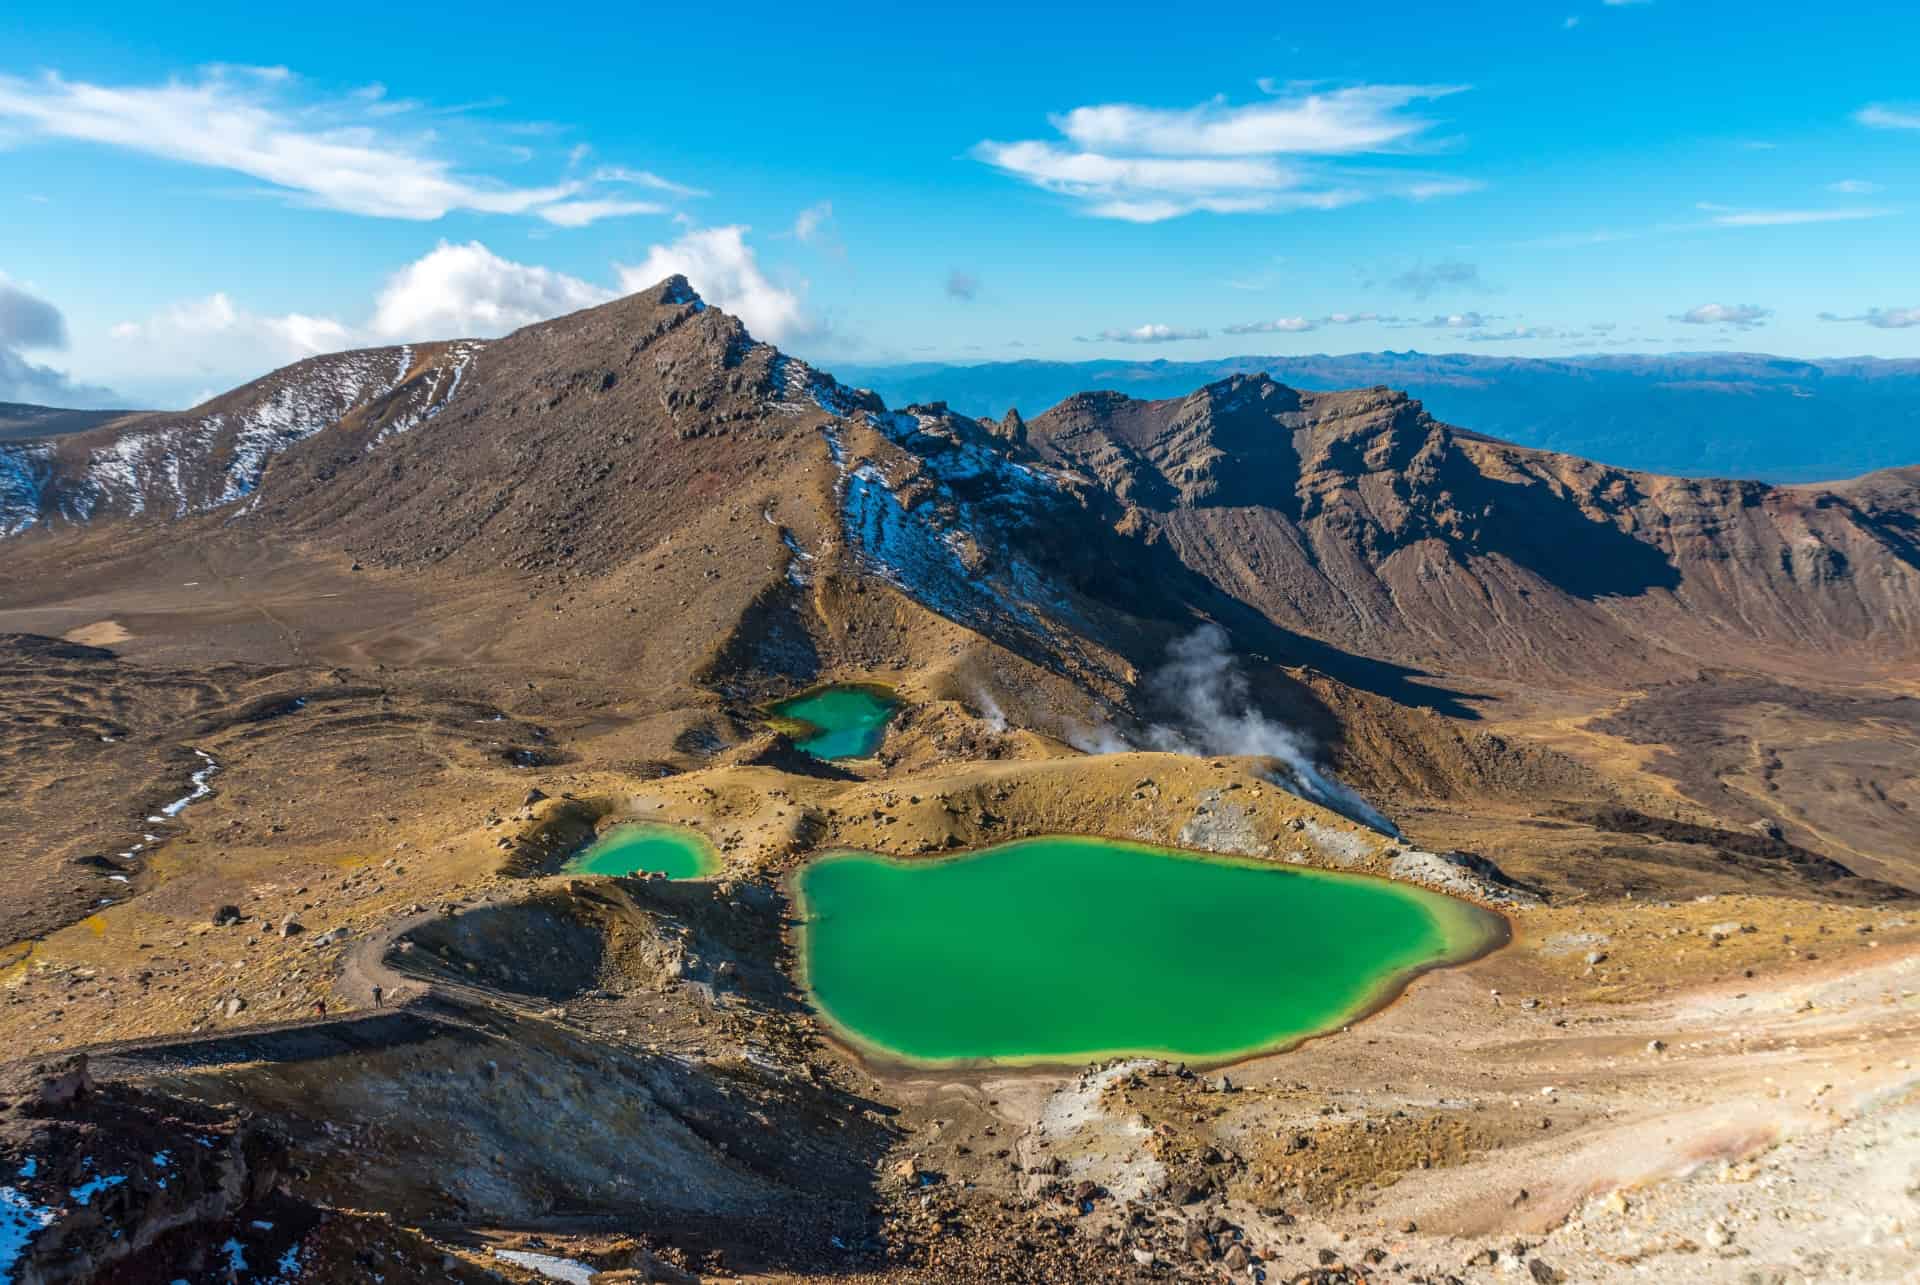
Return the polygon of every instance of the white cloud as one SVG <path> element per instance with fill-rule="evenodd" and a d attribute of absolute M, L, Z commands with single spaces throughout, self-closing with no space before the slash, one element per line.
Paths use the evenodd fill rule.
<path fill-rule="evenodd" d="M 369 86 L 333 101 L 298 98 L 296 78 L 285 70 L 212 67 L 194 81 L 173 80 L 157 85 L 107 86 L 69 80 L 50 72 L 34 80 L 0 75 L 0 120 L 21 137 L 97 144 L 245 175 L 325 208 L 361 215 L 431 221 L 457 210 L 499 214 L 544 214 L 553 222 L 574 227 L 598 205 L 585 181 L 570 179 L 543 185 L 517 185 L 462 171 L 432 150 L 433 133 L 395 134 L 384 120 L 413 110 L 414 103 L 387 99 L 384 86 Z"/>
<path fill-rule="evenodd" d="M 493 336 L 616 298 L 615 291 L 546 268 L 502 259 L 479 242 L 445 243 L 392 274 L 374 301 L 371 315 L 362 324 L 300 313 L 264 314 L 245 309 L 224 292 L 176 303 L 142 320 L 124 322 L 111 328 L 116 364 L 134 373 L 175 376 L 188 372 L 225 377 L 248 377 L 307 356 L 365 345 Z"/>
<path fill-rule="evenodd" d="M 1150 323 L 1131 328 L 1102 330 L 1090 338 L 1081 337 L 1080 342 L 1092 342 L 1103 341 L 1134 344 L 1157 344 L 1207 338 L 1208 332 L 1202 329 L 1181 329 L 1162 324 Z"/>
<path fill-rule="evenodd" d="M 1302 94 L 1236 107 L 1220 98 L 1186 109 L 1162 109 L 1122 103 L 1082 106 L 1050 119 L 1065 141 L 982 141 L 972 151 L 975 158 L 1031 185 L 1079 201 L 1093 216 L 1147 224 L 1196 212 L 1235 213 L 1334 208 L 1385 195 L 1424 199 L 1472 190 L 1478 184 L 1442 175 L 1350 174 L 1299 159 L 1410 151 L 1432 123 L 1404 110 L 1414 102 L 1459 92 L 1458 86 L 1379 85 Z"/>
<path fill-rule="evenodd" d="M 1854 118 L 1858 123 L 1874 128 L 1908 130 L 1920 130 L 1920 109 L 1896 108 L 1874 103 L 1856 113 Z"/>
<path fill-rule="evenodd" d="M 1231 324 L 1223 327 L 1224 333 L 1236 335 L 1267 333 L 1303 333 L 1318 329 L 1319 321 L 1302 316 L 1294 316 L 1256 322 Z"/>
<path fill-rule="evenodd" d="M 602 219 L 635 215 L 665 213 L 668 208 L 656 202 L 603 199 L 565 201 L 541 207 L 535 212 L 543 219 L 558 226 L 572 228 L 587 226 Z"/>
<path fill-rule="evenodd" d="M 774 285 L 761 270 L 739 226 L 692 232 L 668 246 L 655 245 L 643 265 L 613 265 L 619 284 L 616 289 L 539 266 L 501 258 L 480 242 L 441 243 L 388 278 L 362 322 L 300 313 L 267 314 L 250 311 L 225 291 L 173 304 L 148 317 L 114 326 L 99 361 L 127 386 L 164 390 L 165 404 L 178 404 L 178 395 L 211 384 L 226 388 L 308 355 L 356 347 L 468 337 L 492 337 L 658 284 L 663 278 L 682 272 L 711 303 L 739 315 L 760 338 L 777 340 L 820 332 L 804 311 L 798 294 Z M 23 399 L 70 405 L 124 404 L 107 390 L 71 385 L 60 373 L 24 364 L 0 337 L 0 401 L 11 388 Z M 43 338 L 50 333 L 44 314 L 9 308 L 0 274 L 0 324 L 16 311 L 33 322 L 16 328 Z M 22 390 L 62 388 L 64 394 L 29 397 Z"/>
<path fill-rule="evenodd" d="M 1434 316 L 1422 324 L 1429 328 L 1462 329 L 1477 329 L 1501 318 L 1496 315 L 1482 314 L 1476 311 L 1465 312 Z"/>
<path fill-rule="evenodd" d="M 1904 329 L 1920 327 L 1920 304 L 1913 307 L 1897 308 L 1872 308 L 1863 313 L 1851 315 L 1819 314 L 1820 320 L 1835 322 L 1861 322 L 1873 327 L 1885 329 Z"/>
<path fill-rule="evenodd" d="M 1673 321 L 1696 325 L 1720 325 L 1743 329 L 1749 329 L 1762 325 L 1767 317 L 1772 316 L 1772 310 L 1757 305 L 1711 303 L 1698 306 L 1671 317 Z"/>
<path fill-rule="evenodd" d="M 1389 194 L 1403 196 L 1416 201 L 1424 201 L 1443 197 L 1470 194 L 1484 189 L 1485 184 L 1478 180 L 1449 177 L 1413 178 L 1388 188 Z"/>
<path fill-rule="evenodd" d="M 497 335 L 525 325 L 607 301 L 615 292 L 558 272 L 502 259 L 477 241 L 464 244 L 441 242 L 435 250 L 394 274 L 380 294 L 368 330 L 383 339 L 411 341 Z"/>
<path fill-rule="evenodd" d="M 1887 216 L 1895 211 L 1882 208 L 1850 207 L 1819 210 L 1740 210 L 1702 202 L 1697 208 L 1712 214 L 1710 221 L 1715 225 L 1733 227 L 1757 227 L 1786 226 L 1863 220 Z"/>
<path fill-rule="evenodd" d="M 1399 318 L 1386 317 L 1374 312 L 1347 313 L 1337 312 L 1314 318 L 1297 316 L 1223 326 L 1224 333 L 1238 335 L 1272 333 L 1306 333 L 1328 326 L 1370 323 L 1394 324 Z"/>
<path fill-rule="evenodd" d="M 802 210 L 796 218 L 792 231 L 795 238 L 803 242 L 810 242 L 818 235 L 824 225 L 832 218 L 833 210 L 831 202 L 823 201 Z"/>
<path fill-rule="evenodd" d="M 270 369 L 312 355 L 351 347 L 355 332 L 337 320 L 298 313 L 275 315 L 256 314 L 239 306 L 223 291 L 171 305 L 142 320 L 123 322 L 111 328 L 110 335 L 126 357 L 147 368 L 200 372 Z"/>
<path fill-rule="evenodd" d="M 737 316 L 756 337 L 773 344 L 820 332 L 821 326 L 806 314 L 798 292 L 777 285 L 762 272 L 753 249 L 744 242 L 745 227 L 736 225 L 690 231 L 669 245 L 651 245 L 647 259 L 636 265 L 616 265 L 622 291 L 630 292 L 646 288 L 673 274 L 685 275 L 698 293 L 711 304 Z"/>
<path fill-rule="evenodd" d="M 1834 182 L 1827 185 L 1827 190 L 1844 194 L 1869 194 L 1880 190 L 1880 185 L 1872 181 L 1855 179 L 1848 179 Z"/>
<path fill-rule="evenodd" d="M 594 171 L 592 177 L 595 182 L 630 184 L 685 197 L 701 197 L 709 195 L 707 191 L 668 180 L 651 171 L 634 169 L 622 166 L 602 166 Z M 576 149 L 575 153 L 584 158 L 585 154 Z"/>
<path fill-rule="evenodd" d="M 1463 86 L 1421 85 L 1357 86 L 1298 98 L 1233 107 L 1221 97 L 1190 109 L 1168 110 L 1119 103 L 1076 108 L 1052 120 L 1058 131 L 1084 150 L 1171 156 L 1267 156 L 1279 154 L 1345 155 L 1384 151 L 1405 143 L 1430 127 L 1425 119 L 1398 114 L 1411 103 L 1459 92 Z"/>

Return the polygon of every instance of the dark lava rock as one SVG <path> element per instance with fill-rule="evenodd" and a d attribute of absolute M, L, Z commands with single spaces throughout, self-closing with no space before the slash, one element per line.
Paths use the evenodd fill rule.
<path fill-rule="evenodd" d="M 242 918 L 241 910 L 235 905 L 228 904 L 218 907 L 213 913 L 211 922 L 216 926 L 224 926 L 240 922 Z"/>

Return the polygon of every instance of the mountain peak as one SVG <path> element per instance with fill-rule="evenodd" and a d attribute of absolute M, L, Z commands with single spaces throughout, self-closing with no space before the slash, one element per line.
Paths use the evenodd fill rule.
<path fill-rule="evenodd" d="M 642 293 L 643 297 L 650 297 L 661 304 L 679 305 L 696 304 L 705 306 L 704 301 L 685 275 L 675 273 Z"/>

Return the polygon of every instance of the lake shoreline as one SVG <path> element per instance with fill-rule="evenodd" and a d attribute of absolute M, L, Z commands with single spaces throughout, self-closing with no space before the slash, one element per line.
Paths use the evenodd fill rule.
<path fill-rule="evenodd" d="M 1117 1060 L 1148 1059 L 1213 1070 L 1285 1053 L 1346 1029 L 1394 1005 L 1423 975 L 1443 969 L 1464 967 L 1492 955 L 1513 941 L 1513 926 L 1503 913 L 1472 900 L 1368 872 L 1339 872 L 1237 854 L 1219 854 L 1138 841 L 1073 834 L 1034 836 L 964 850 L 906 857 L 851 849 L 823 852 L 788 874 L 784 883 L 797 911 L 790 934 L 794 979 L 818 1019 L 826 1039 L 871 1072 L 890 1078 L 923 1076 L 930 1073 L 984 1078 L 1012 1073 L 1062 1073 Z M 1340 884 L 1370 883 L 1389 886 L 1430 912 L 1445 948 L 1445 957 L 1392 968 L 1335 1019 L 1316 1024 L 1313 1029 L 1230 1049 L 1193 1052 L 1136 1045 L 1064 1053 L 1010 1054 L 948 1058 L 916 1056 L 861 1034 L 835 1014 L 815 988 L 812 929 L 821 920 L 804 887 L 807 875 L 825 861 L 858 858 L 900 870 L 964 862 L 1022 844 L 1061 842 L 1133 850 L 1161 858 L 1276 873 Z"/>

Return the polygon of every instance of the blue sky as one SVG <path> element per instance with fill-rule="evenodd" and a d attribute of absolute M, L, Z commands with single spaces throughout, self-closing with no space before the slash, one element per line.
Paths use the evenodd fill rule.
<path fill-rule="evenodd" d="M 1920 22 L 1912 4 L 1789 5 L 1778 0 L 1204 7 L 972 5 L 962 13 L 817 7 L 429 6 L 73 5 L 16 0 L 0 18 L 0 398 L 179 405 L 314 350 L 505 330 L 681 271 L 766 337 L 816 361 L 1207 356 L 1410 348 L 1519 355 L 1735 348 L 1801 355 L 1920 356 Z"/>

